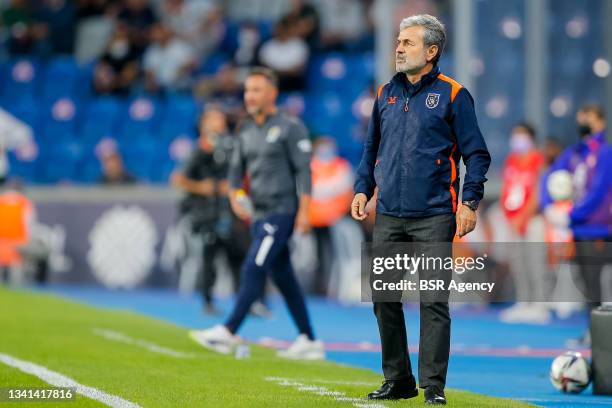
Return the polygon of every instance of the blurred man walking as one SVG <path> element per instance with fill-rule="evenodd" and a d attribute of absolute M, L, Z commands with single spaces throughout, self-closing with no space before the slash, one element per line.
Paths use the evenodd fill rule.
<path fill-rule="evenodd" d="M 219 352 L 230 353 L 240 341 L 236 335 L 254 301 L 261 296 L 268 271 L 279 289 L 299 330 L 299 337 L 288 349 L 279 353 L 281 357 L 297 359 L 324 359 L 324 343 L 315 339 L 303 296 L 295 276 L 290 260 L 288 243 L 295 226 L 299 232 L 309 231 L 308 212 L 311 190 L 310 162 L 312 149 L 306 128 L 298 119 L 279 113 L 276 106 L 278 91 L 278 80 L 272 71 L 262 68 L 254 68 L 248 76 L 245 85 L 245 103 L 249 117 L 240 129 L 238 145 L 233 154 L 230 169 L 230 201 L 233 211 L 242 219 L 253 218 L 252 231 L 252 243 L 241 270 L 241 288 L 233 312 L 225 323 L 206 330 L 191 332 L 192 338 L 204 346 Z M 246 204 L 248 198 L 243 189 L 245 175 L 248 179 L 252 209 Z"/>

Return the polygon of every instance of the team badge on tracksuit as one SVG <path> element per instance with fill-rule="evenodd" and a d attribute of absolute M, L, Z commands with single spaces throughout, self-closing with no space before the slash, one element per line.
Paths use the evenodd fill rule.
<path fill-rule="evenodd" d="M 440 94 L 434 93 L 428 93 L 426 100 L 426 106 L 431 109 L 432 109 L 438 106 L 439 101 L 440 97 Z"/>

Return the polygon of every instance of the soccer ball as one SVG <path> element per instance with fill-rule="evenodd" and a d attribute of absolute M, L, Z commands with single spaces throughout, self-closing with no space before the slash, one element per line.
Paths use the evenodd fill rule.
<path fill-rule="evenodd" d="M 565 393 L 580 393 L 589 385 L 591 377 L 591 368 L 586 359 L 582 357 L 581 353 L 568 351 L 554 359 L 551 366 L 550 375 L 551 382 L 555 388 Z"/>
<path fill-rule="evenodd" d="M 573 186 L 572 177 L 571 173 L 565 170 L 559 170 L 550 174 L 547 180 L 547 187 L 550 197 L 555 201 L 559 201 L 568 200 L 572 199 L 573 193 Z"/>

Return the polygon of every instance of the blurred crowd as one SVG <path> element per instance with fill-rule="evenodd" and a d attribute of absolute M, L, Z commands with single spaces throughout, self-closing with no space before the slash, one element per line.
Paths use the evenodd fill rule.
<path fill-rule="evenodd" d="M 612 240 L 612 147 L 606 139 L 606 120 L 603 107 L 587 103 L 576 112 L 575 142 L 563 148 L 555 138 L 541 139 L 529 123 L 518 123 L 510 132 L 509 144 L 510 152 L 506 158 L 502 170 L 502 184 L 499 200 L 483 209 L 477 230 L 466 238 L 466 242 L 512 243 L 503 247 L 487 248 L 507 271 L 511 281 L 517 303 L 500 314 L 502 320 L 509 323 L 547 324 L 555 313 L 562 318 L 583 307 L 580 302 L 567 302 L 568 298 L 579 300 L 576 296 L 568 295 L 568 287 L 578 287 L 589 310 L 599 305 L 601 299 L 609 299 L 612 287 L 602 279 L 604 269 L 612 262 L 609 244 Z M 588 331 L 579 342 L 590 343 Z"/>
<path fill-rule="evenodd" d="M 371 13 L 373 0 L 294 0 L 288 1 L 142 0 L 1 0 L 0 5 L 0 40 L 10 57 L 29 55 L 44 58 L 60 55 L 73 55 L 81 62 L 96 61 L 93 82 L 97 93 L 123 95 L 143 90 L 153 93 L 189 91 L 194 86 L 204 96 L 233 96 L 246 68 L 256 64 L 274 69 L 281 78 L 281 90 L 304 89 L 305 72 L 310 54 L 322 50 L 363 50 L 373 48 Z M 200 68 L 213 64 L 218 51 L 228 54 L 227 66 L 212 79 L 201 74 Z"/>

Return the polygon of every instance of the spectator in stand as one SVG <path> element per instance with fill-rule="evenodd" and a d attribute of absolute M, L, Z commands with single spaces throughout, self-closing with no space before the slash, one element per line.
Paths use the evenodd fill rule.
<path fill-rule="evenodd" d="M 199 81 L 195 88 L 195 93 L 198 99 L 213 103 L 216 105 L 223 106 L 224 111 L 228 116 L 229 122 L 236 123 L 238 118 L 243 112 L 243 86 L 240 77 L 239 70 L 231 64 L 223 64 L 215 75 L 201 79 Z"/>
<path fill-rule="evenodd" d="M 323 48 L 332 49 L 345 49 L 348 43 L 355 43 L 362 39 L 367 32 L 368 24 L 366 9 L 365 5 L 363 1 L 348 0 L 316 0 L 316 5 L 322 18 L 321 23 L 321 37 Z"/>
<path fill-rule="evenodd" d="M 177 36 L 190 44 L 193 48 L 199 59 L 205 58 L 209 54 L 219 45 L 222 40 L 225 33 L 225 27 L 222 16 L 221 10 L 217 7 L 213 1 L 205 0 L 164 0 L 162 7 L 163 15 L 162 21 L 174 31 Z"/>
<path fill-rule="evenodd" d="M 126 24 L 128 28 L 131 41 L 139 52 L 139 54 L 142 53 L 147 46 L 150 40 L 150 32 L 153 25 L 156 21 L 156 18 L 150 5 L 148 0 L 126 0 L 125 5 L 118 15 L 118 20 Z"/>
<path fill-rule="evenodd" d="M 121 9 L 120 0 L 76 0 L 77 17 L 79 21 L 85 19 L 92 17 L 100 17 L 106 15 L 117 15 Z"/>
<path fill-rule="evenodd" d="M 305 71 L 309 56 L 309 50 L 307 45 L 303 39 L 295 35 L 292 27 L 293 21 L 291 18 L 285 17 L 276 25 L 274 37 L 263 44 L 259 53 L 259 59 L 262 64 L 274 70 L 277 74 L 279 78 L 279 87 L 281 91 L 302 90 L 305 85 Z"/>
<path fill-rule="evenodd" d="M 35 43 L 34 28 L 34 16 L 30 9 L 26 0 L 11 0 L 9 6 L 2 12 L 0 20 L 0 26 L 5 26 L 8 33 L 8 39 L 7 41 L 9 54 L 12 56 L 27 54 L 31 52 Z"/>
<path fill-rule="evenodd" d="M 131 44 L 128 32 L 128 28 L 123 24 L 119 24 L 116 29 L 104 53 L 98 62 L 94 70 L 93 84 L 95 92 L 102 94 L 124 95 L 128 94 L 132 85 L 137 78 L 139 73 L 139 68 L 138 55 L 135 47 Z"/>
<path fill-rule="evenodd" d="M 319 46 L 320 25 L 320 18 L 316 8 L 311 4 L 309 0 L 291 0 L 291 9 L 287 15 L 293 22 L 293 27 L 295 35 L 305 40 L 311 49 L 311 50 Z"/>
<path fill-rule="evenodd" d="M 101 157 L 102 168 L 103 172 L 100 178 L 99 183 L 106 186 L 133 185 L 137 182 L 136 178 L 125 169 L 122 157 L 118 151 L 109 151 L 103 153 Z"/>
<path fill-rule="evenodd" d="M 257 24 L 251 21 L 246 21 L 241 24 L 238 35 L 238 46 L 234 54 L 233 60 L 236 66 L 245 68 L 247 70 L 254 65 L 258 65 L 258 52 L 261 45 L 262 37 Z"/>
<path fill-rule="evenodd" d="M 174 35 L 170 28 L 160 23 L 153 25 L 151 32 L 152 43 L 147 49 L 144 55 L 143 62 L 143 66 L 145 73 L 145 87 L 147 91 L 154 93 L 161 91 L 178 91 L 187 89 L 190 84 L 190 77 L 196 66 L 196 59 L 192 47 L 187 43 Z"/>
<path fill-rule="evenodd" d="M 76 19 L 77 19 L 75 6 L 72 1 L 66 0 L 45 0 L 36 15 L 37 22 L 36 27 L 42 37 L 40 43 L 43 48 L 38 52 L 45 55 L 52 54 L 63 54 L 67 55 L 72 54 L 74 50 Z"/>

